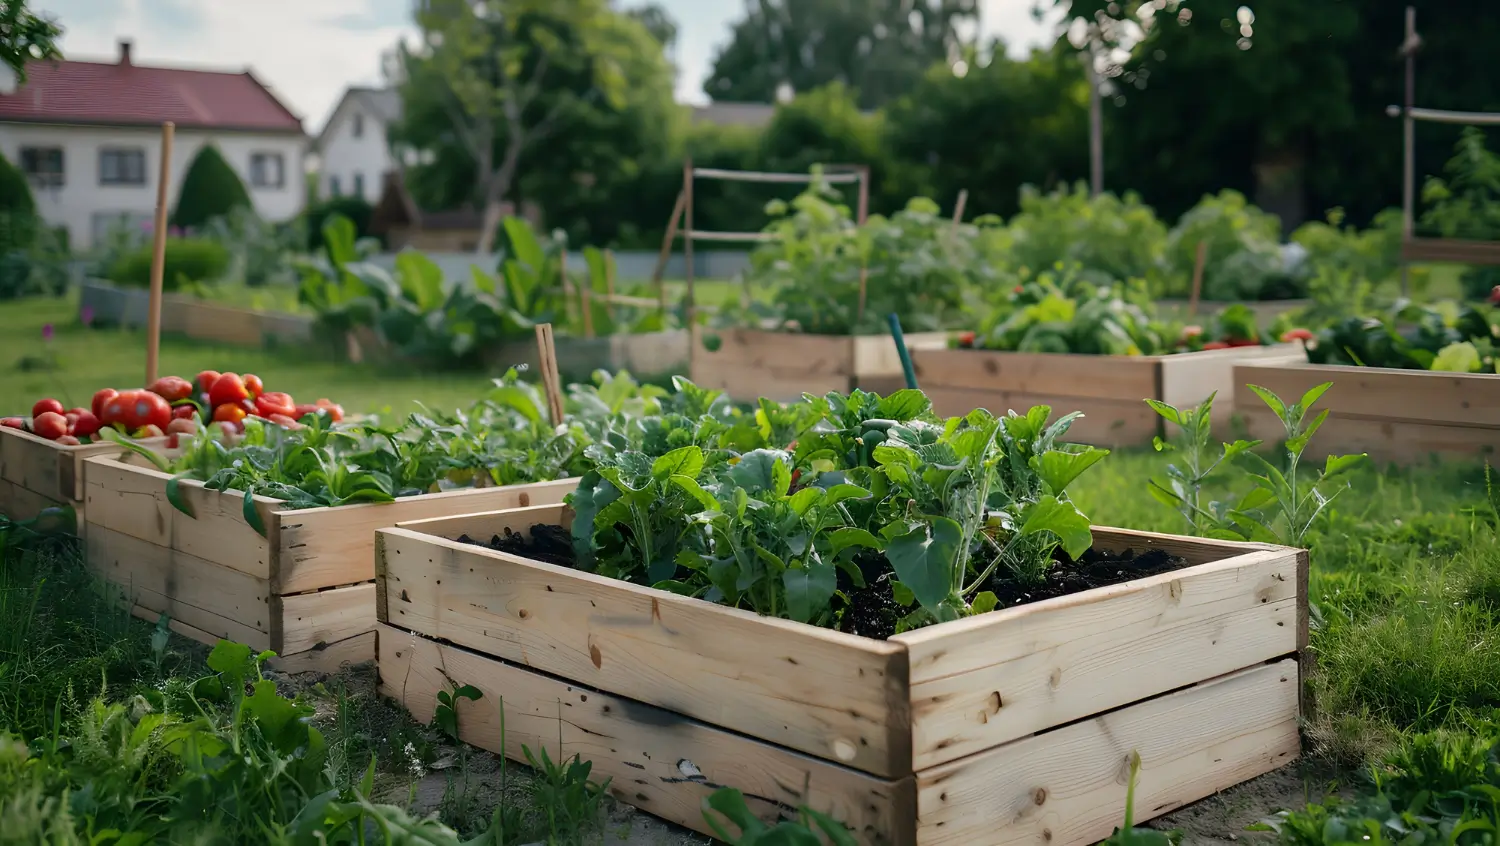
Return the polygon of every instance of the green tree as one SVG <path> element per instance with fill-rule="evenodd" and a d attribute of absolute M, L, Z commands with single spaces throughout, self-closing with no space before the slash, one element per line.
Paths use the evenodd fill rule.
<path fill-rule="evenodd" d="M 703 91 L 714 100 L 773 103 L 783 85 L 800 94 L 836 81 L 856 89 L 861 107 L 876 108 L 913 88 L 933 63 L 959 60 L 978 25 L 978 0 L 947 0 L 918 3 L 902 0 L 746 0 L 745 16 L 734 25 L 730 43 L 719 51 Z"/>
<path fill-rule="evenodd" d="M 27 0 L 0 0 L 0 62 L 10 67 L 22 83 L 27 79 L 26 66 L 28 62 L 62 58 L 56 42 L 64 32 L 55 21 L 35 14 L 27 9 Z"/>
<path fill-rule="evenodd" d="M 440 177 L 450 191 L 472 184 L 469 196 L 485 209 L 485 225 L 479 250 L 491 251 L 504 200 L 511 199 L 524 157 L 597 116 L 599 111 L 620 112 L 629 105 L 633 85 L 651 88 L 655 80 L 630 78 L 628 69 L 640 67 L 640 55 L 653 56 L 670 89 L 670 77 L 660 45 L 637 19 L 613 11 L 606 0 L 428 0 L 416 14 L 424 45 L 419 51 L 403 53 L 405 80 L 401 90 L 408 113 L 398 140 L 440 156 L 461 152 L 468 162 L 450 162 L 419 176 Z"/>
<path fill-rule="evenodd" d="M 171 225 L 185 228 L 201 226 L 211 219 L 227 215 L 233 207 L 253 207 L 243 183 L 215 146 L 210 143 L 202 146 L 185 175 L 180 190 L 177 202 L 171 216 Z"/>
<path fill-rule="evenodd" d="M 33 196 L 25 176 L 1 154 L 0 157 L 0 257 L 31 246 L 35 238 L 38 223 Z"/>
<path fill-rule="evenodd" d="M 1009 215 L 1017 212 L 1021 185 L 1030 184 L 1046 188 L 1063 185 L 1087 175 L 1087 90 L 1082 68 L 1065 47 L 1034 51 L 1025 61 L 1006 58 L 1002 45 L 996 46 L 988 63 L 974 65 L 961 77 L 942 65 L 933 67 L 914 91 L 886 109 L 885 135 L 891 156 L 904 163 L 895 174 L 900 184 L 892 189 L 907 195 L 928 194 L 950 205 L 961 190 L 969 190 L 969 210 Z"/>

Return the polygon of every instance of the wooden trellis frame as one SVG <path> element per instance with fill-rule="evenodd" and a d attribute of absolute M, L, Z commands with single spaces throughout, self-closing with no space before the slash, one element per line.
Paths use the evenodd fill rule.
<path fill-rule="evenodd" d="M 774 236 L 760 231 L 715 231 L 699 230 L 694 227 L 694 188 L 698 179 L 780 184 L 810 184 L 816 179 L 828 184 L 856 184 L 858 188 L 856 223 L 862 226 L 868 217 L 870 168 L 865 165 L 825 165 L 821 174 L 793 172 L 767 172 L 695 167 L 689 158 L 683 167 L 683 184 L 670 220 L 653 277 L 663 309 L 667 300 L 663 273 L 673 243 L 679 235 L 683 238 L 686 290 L 686 322 L 690 329 L 694 326 L 697 310 L 695 295 L 694 241 L 708 241 L 726 243 L 761 243 L 769 240 Z M 860 277 L 858 310 L 861 315 L 864 309 L 866 277 L 862 268 Z"/>
<path fill-rule="evenodd" d="M 1415 57 L 1422 43 L 1415 24 L 1415 7 L 1406 7 L 1405 36 L 1398 52 L 1405 62 L 1405 97 L 1403 106 L 1387 106 L 1387 116 L 1403 118 L 1403 208 L 1401 258 L 1402 271 L 1401 284 L 1403 295 L 1409 293 L 1409 265 L 1415 261 L 1457 262 L 1471 265 L 1500 266 L 1500 242 L 1414 237 L 1415 195 L 1415 123 L 1419 121 L 1477 126 L 1500 126 L 1500 113 L 1471 112 L 1418 108 L 1414 106 L 1415 86 Z"/>

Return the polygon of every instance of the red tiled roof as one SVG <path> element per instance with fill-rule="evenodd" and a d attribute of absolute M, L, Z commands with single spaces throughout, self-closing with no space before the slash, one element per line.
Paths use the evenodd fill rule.
<path fill-rule="evenodd" d="M 172 120 L 178 127 L 302 133 L 301 121 L 249 72 L 235 73 L 79 61 L 36 62 L 27 67 L 28 79 L 14 94 L 0 94 L 0 121 L 27 121 L 57 123 L 128 125 L 155 125 Z"/>

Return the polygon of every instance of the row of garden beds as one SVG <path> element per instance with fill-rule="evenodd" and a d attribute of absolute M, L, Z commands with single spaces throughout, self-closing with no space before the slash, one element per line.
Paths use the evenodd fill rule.
<path fill-rule="evenodd" d="M 521 759 L 521 746 L 589 759 L 619 799 L 704 832 L 701 798 L 719 786 L 738 787 L 767 819 L 804 805 L 834 814 L 867 843 L 1087 843 L 1105 836 L 1122 818 L 1130 761 L 1142 760 L 1136 818 L 1153 817 L 1281 765 L 1298 754 L 1299 666 L 1307 635 L 1306 554 L 1293 549 L 1094 528 L 1095 553 L 1172 556 L 1177 569 L 877 639 L 769 617 L 460 541 L 571 524 L 574 479 L 412 496 L 390 503 L 289 510 L 278 500 L 179 482 L 111 443 L 68 447 L 0 428 L 0 476 L 13 514 L 55 503 L 77 508 L 91 561 L 143 617 L 170 616 L 177 631 L 208 643 L 224 637 L 275 650 L 289 669 L 326 668 L 379 654 L 382 690 L 426 720 L 443 690 L 470 684 L 489 695 L 459 704 L 461 734 L 468 742 Z M 1484 451 L 1500 441 L 1500 394 L 1496 377 L 1257 363 L 1210 352 L 1135 362 L 1140 372 L 1109 369 L 1125 362 L 1106 357 L 1026 356 L 1076 364 L 1045 373 L 1023 354 L 936 350 L 938 364 L 916 355 L 925 382 L 959 374 L 962 408 L 1081 404 L 1088 384 L 1144 386 L 1168 402 L 1196 400 L 1163 387 L 1164 374 L 1194 362 L 1198 392 L 1251 381 L 1293 398 L 1334 372 L 1333 415 L 1315 442 L 1344 448 L 1342 431 L 1412 455 L 1426 448 Z M 1033 386 L 984 394 L 988 358 L 999 375 L 1021 368 Z M 1255 397 L 1235 396 L 1235 408 L 1248 412 Z M 1444 439 L 1423 434 L 1433 429 L 1464 431 Z M 1252 428 L 1278 423 L 1247 414 Z M 1076 427 L 1070 440 L 1097 440 Z"/>

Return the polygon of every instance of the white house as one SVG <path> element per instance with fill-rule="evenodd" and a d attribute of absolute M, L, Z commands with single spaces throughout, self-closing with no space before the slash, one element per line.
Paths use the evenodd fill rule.
<path fill-rule="evenodd" d="M 88 247 L 119 223 L 149 226 L 155 210 L 161 153 L 161 123 L 175 122 L 168 198 L 175 206 L 183 176 L 203 145 L 213 143 L 244 183 L 259 216 L 278 222 L 298 215 L 305 203 L 304 161 L 309 143 L 300 120 L 248 71 L 237 73 L 136 65 L 132 61 L 130 41 L 120 41 L 117 62 L 37 62 L 27 66 L 28 80 L 18 87 L 8 68 L 0 67 L 0 152 L 29 177 L 40 216 L 50 224 L 67 226 L 74 248 Z"/>
<path fill-rule="evenodd" d="M 401 120 L 402 104 L 399 92 L 393 89 L 377 89 L 365 87 L 349 87 L 335 107 L 315 144 L 321 163 L 319 197 L 359 196 L 373 205 L 379 201 L 385 174 L 397 169 L 397 164 L 387 133 L 389 128 Z"/>

